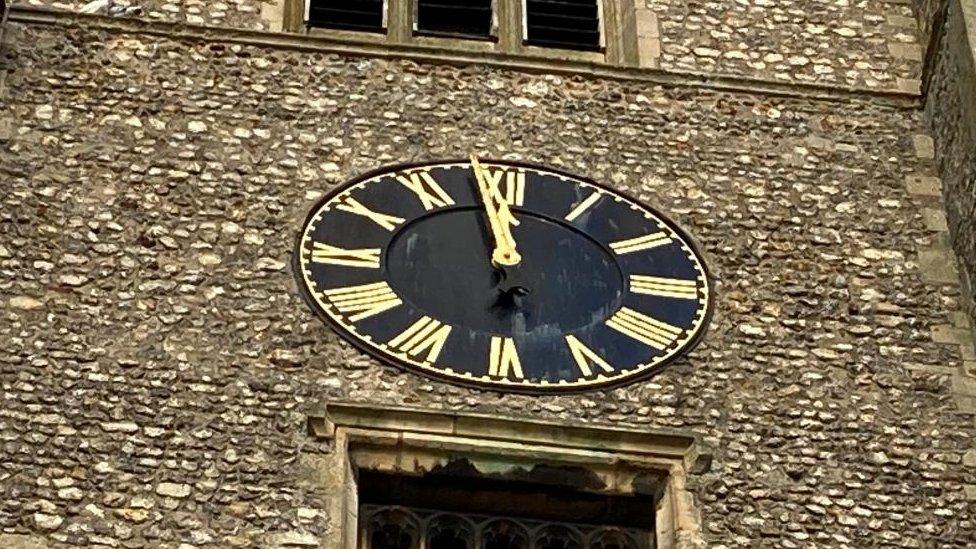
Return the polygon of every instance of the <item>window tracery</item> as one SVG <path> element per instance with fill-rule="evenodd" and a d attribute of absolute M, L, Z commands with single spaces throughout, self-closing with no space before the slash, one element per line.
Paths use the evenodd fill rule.
<path fill-rule="evenodd" d="M 396 506 L 363 505 L 359 515 L 365 525 L 366 535 L 359 549 L 653 549 L 653 533 L 644 530 L 611 526 L 559 523 L 515 518 L 444 512 Z"/>

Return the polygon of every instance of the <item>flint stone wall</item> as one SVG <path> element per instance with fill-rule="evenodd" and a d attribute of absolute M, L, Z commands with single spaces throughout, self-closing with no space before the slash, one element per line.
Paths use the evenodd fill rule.
<path fill-rule="evenodd" d="M 922 51 L 916 38 L 916 26 L 911 5 L 871 0 L 725 0 L 718 2 L 688 2 L 684 0 L 642 0 L 655 16 L 648 31 L 659 36 L 661 53 L 659 68 L 670 71 L 730 75 L 749 78 L 890 90 L 917 93 Z M 280 17 L 284 0 L 225 0 L 214 2 L 199 0 L 118 0 L 119 6 L 143 6 L 142 17 L 146 19 L 261 30 L 278 29 L 272 21 Z M 88 0 L 14 0 L 15 3 L 75 10 L 86 4 Z"/>
<path fill-rule="evenodd" d="M 957 285 L 926 282 L 917 254 L 937 237 L 903 181 L 924 172 L 911 140 L 922 124 L 918 112 L 866 100 L 828 102 L 528 74 L 478 67 L 461 68 L 211 43 L 182 43 L 156 37 L 72 28 L 15 27 L 3 55 L 8 72 L 0 107 L 0 423 L 0 534 L 11 540 L 43 539 L 51 545 L 259 547 L 312 544 L 331 535 L 315 473 L 301 468 L 302 458 L 330 452 L 305 434 L 304 414 L 312 405 L 334 398 L 630 426 L 675 428 L 701 433 L 714 450 L 712 470 L 690 478 L 710 546 L 970 546 L 976 542 L 976 507 L 962 489 L 973 482 L 973 416 L 958 412 L 947 375 L 963 367 L 960 346 L 934 341 L 933 330 L 949 323 L 961 308 Z M 630 191 L 677 220 L 700 242 L 716 282 L 717 310 L 709 333 L 697 350 L 653 379 L 611 391 L 571 396 L 508 396 L 459 388 L 379 365 L 343 343 L 309 312 L 298 296 L 289 263 L 299 225 L 314 200 L 337 183 L 382 164 L 465 155 L 471 151 L 565 167 Z"/>
<path fill-rule="evenodd" d="M 954 246 L 961 262 L 963 279 L 972 297 L 976 280 L 976 23 L 976 2 L 969 0 L 962 2 L 955 0 L 949 4 L 933 63 L 932 74 L 926 105 L 926 114 L 936 146 L 937 159 L 942 180 L 948 220 Z M 976 319 L 976 305 L 970 301 L 971 313 Z M 967 31 L 967 18 L 970 26 Z"/>
<path fill-rule="evenodd" d="M 125 8 L 142 8 L 139 12 L 132 11 L 124 15 L 154 21 L 174 22 L 257 30 L 269 30 L 273 28 L 269 19 L 261 15 L 281 4 L 282 0 L 115 0 L 115 5 Z M 68 11 L 78 11 L 92 0 L 13 0 L 12 4 L 47 7 Z"/>
<path fill-rule="evenodd" d="M 916 40 L 915 22 L 909 5 L 874 1 L 823 0 L 749 0 L 713 2 L 689 2 L 685 0 L 645 0 L 647 6 L 658 15 L 661 28 L 661 67 L 673 70 L 728 74 L 756 78 L 880 89 L 914 90 L 921 66 L 921 51 Z"/>

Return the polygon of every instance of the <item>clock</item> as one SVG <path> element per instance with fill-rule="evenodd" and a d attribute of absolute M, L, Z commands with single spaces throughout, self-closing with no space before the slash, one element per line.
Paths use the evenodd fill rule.
<path fill-rule="evenodd" d="M 301 231 L 295 255 L 295 271 L 303 298 L 338 334 L 369 355 L 399 368 L 454 382 L 497 390 L 540 393 L 592 389 L 631 382 L 652 374 L 693 348 L 704 334 L 712 309 L 710 282 L 704 262 L 689 236 L 665 216 L 624 194 L 583 177 L 528 163 L 472 159 L 397 166 L 375 171 L 332 190 L 312 208 Z"/>

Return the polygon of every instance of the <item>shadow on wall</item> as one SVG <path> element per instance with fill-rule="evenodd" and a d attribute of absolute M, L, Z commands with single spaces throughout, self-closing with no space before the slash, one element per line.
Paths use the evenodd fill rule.
<path fill-rule="evenodd" d="M 961 276 L 964 288 L 968 294 L 970 315 L 976 318 L 976 294 L 973 287 L 976 282 L 976 177 L 976 60 L 974 56 L 976 36 L 967 31 L 966 21 L 976 17 L 976 1 L 948 0 L 943 19 L 934 21 L 932 50 L 929 54 L 930 64 L 926 93 L 925 112 L 935 144 L 938 172 L 942 180 L 942 193 L 953 246 L 962 268 Z"/>

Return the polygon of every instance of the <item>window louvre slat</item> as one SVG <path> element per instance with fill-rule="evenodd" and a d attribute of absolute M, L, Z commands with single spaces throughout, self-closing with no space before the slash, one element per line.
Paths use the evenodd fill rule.
<path fill-rule="evenodd" d="M 347 30 L 379 32 L 384 31 L 383 20 L 383 0 L 310 0 L 308 22 L 310 26 Z"/>
<path fill-rule="evenodd" d="M 600 49 L 601 41 L 598 0 L 526 0 L 525 7 L 526 11 L 527 43 L 533 45 L 579 50 L 596 51 Z"/>
<path fill-rule="evenodd" d="M 491 0 L 417 0 L 417 31 L 421 34 L 487 39 L 491 37 L 491 23 L 492 19 Z"/>

